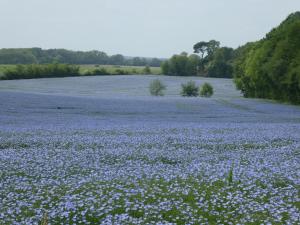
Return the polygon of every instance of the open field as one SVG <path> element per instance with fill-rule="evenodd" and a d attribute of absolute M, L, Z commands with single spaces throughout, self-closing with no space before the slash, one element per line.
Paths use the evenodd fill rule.
<path fill-rule="evenodd" d="M 150 95 L 148 88 L 151 81 L 158 78 L 167 85 L 166 97 L 178 97 L 180 93 L 181 84 L 193 79 L 199 85 L 206 81 L 211 83 L 215 88 L 215 98 L 242 98 L 239 92 L 235 90 L 232 80 L 228 79 L 218 79 L 194 77 L 181 77 L 161 76 L 149 75 L 145 76 L 133 75 L 127 76 L 121 75 L 123 76 L 98 76 L 63 78 L 27 79 L 29 80 L 0 81 L 0 90 L 8 90 L 35 93 L 76 96 L 83 96 L 109 98 L 131 97 L 142 98 Z"/>
<path fill-rule="evenodd" d="M 79 77 L 8 81 L 0 81 L 0 224 L 38 224 L 46 213 L 50 224 L 300 224 L 300 107 L 296 106 L 279 104 L 263 100 L 243 99 L 230 79 L 211 79 L 156 76 L 132 76 L 123 76 Z M 211 98 L 184 98 L 179 96 L 180 84 L 192 79 L 200 84 L 207 80 L 215 87 L 215 95 Z M 168 86 L 165 97 L 150 97 L 148 91 L 149 82 L 158 77 Z"/>

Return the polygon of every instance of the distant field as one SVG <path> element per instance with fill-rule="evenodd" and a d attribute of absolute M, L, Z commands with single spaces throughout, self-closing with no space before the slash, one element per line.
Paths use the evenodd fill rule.
<path fill-rule="evenodd" d="M 151 81 L 158 78 L 167 86 L 167 90 L 165 92 L 165 97 L 176 97 L 180 96 L 181 84 L 193 79 L 198 86 L 205 82 L 209 82 L 214 86 L 215 90 L 214 98 L 240 98 L 241 96 L 240 92 L 236 90 L 233 81 L 229 79 L 206 78 L 200 77 L 177 77 L 171 76 L 149 75 L 145 76 L 135 75 L 117 75 L 115 76 L 96 76 L 80 77 L 58 78 L 31 79 L 27 80 L 22 80 L 0 81 L 0 90 L 9 90 L 26 92 L 37 93 L 61 95 L 78 96 L 105 97 L 109 98 L 130 97 L 139 97 L 150 96 L 149 89 L 149 85 Z"/>
<path fill-rule="evenodd" d="M 91 72 L 96 69 L 104 68 L 110 73 L 115 73 L 117 69 L 121 70 L 120 69 L 131 74 L 143 74 L 143 71 L 145 67 L 133 66 L 124 66 L 106 65 L 98 65 L 100 66 L 94 65 L 80 65 L 80 74 L 84 74 L 88 72 L 89 71 Z M 13 68 L 17 65 L 0 65 L 0 77 L 4 75 L 4 71 L 7 69 Z M 150 67 L 152 74 L 158 75 L 156 74 L 161 74 L 161 68 L 159 67 Z"/>

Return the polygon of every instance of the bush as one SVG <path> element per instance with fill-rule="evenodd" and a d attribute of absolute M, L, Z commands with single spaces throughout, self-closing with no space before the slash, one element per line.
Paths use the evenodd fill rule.
<path fill-rule="evenodd" d="M 194 97 L 198 96 L 199 92 L 199 88 L 196 85 L 194 81 L 190 81 L 185 84 L 180 85 L 182 86 L 182 88 L 181 95 L 183 96 L 190 97 Z"/>
<path fill-rule="evenodd" d="M 87 71 L 83 73 L 83 76 L 90 76 L 94 75 L 91 71 Z"/>
<path fill-rule="evenodd" d="M 212 85 L 208 83 L 204 83 L 201 88 L 200 91 L 200 96 L 203 97 L 211 97 L 213 95 L 214 91 Z"/>
<path fill-rule="evenodd" d="M 157 79 L 153 80 L 150 84 L 149 89 L 151 95 L 156 96 L 162 96 L 164 95 L 163 91 L 167 88 L 166 87 L 159 79 Z"/>
<path fill-rule="evenodd" d="M 114 73 L 116 75 L 128 75 L 129 73 L 130 72 L 123 70 L 125 69 L 116 69 Z"/>
<path fill-rule="evenodd" d="M 152 74 L 151 70 L 149 66 L 147 66 L 143 69 L 143 73 L 146 74 Z"/>
<path fill-rule="evenodd" d="M 110 75 L 110 74 L 105 68 L 101 68 L 99 69 L 95 69 L 92 74 L 93 75 Z"/>

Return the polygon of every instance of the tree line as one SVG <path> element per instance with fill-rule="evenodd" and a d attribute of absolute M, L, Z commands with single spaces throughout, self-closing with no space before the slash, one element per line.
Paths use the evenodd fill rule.
<path fill-rule="evenodd" d="M 115 66 L 108 68 L 98 66 L 94 68 L 84 71 L 80 70 L 80 66 L 75 65 L 65 64 L 51 63 L 53 64 L 17 64 L 16 66 L 7 68 L 4 71 L 3 75 L 0 76 L 0 80 L 26 79 L 43 78 L 65 77 L 78 76 L 88 76 L 111 75 L 131 75 L 135 74 L 142 75 L 142 74 L 147 75 L 153 74 L 153 72 L 149 66 L 136 68 L 137 67 L 125 67 Z"/>
<path fill-rule="evenodd" d="M 154 58 L 134 57 L 126 57 L 120 54 L 109 56 L 105 52 L 99 51 L 72 51 L 64 49 L 52 49 L 44 50 L 40 48 L 19 48 L 15 49 L 0 49 L 0 64 L 49 64 L 53 63 L 70 64 L 88 64 L 111 65 L 140 66 L 144 66 L 159 67 L 163 59 Z"/>
<path fill-rule="evenodd" d="M 163 62 L 161 66 L 163 74 L 169 75 L 182 76 L 198 76 L 213 77 L 232 78 L 233 74 L 234 49 L 227 47 L 220 47 L 220 41 L 212 40 L 207 42 L 203 41 L 197 43 L 193 46 L 194 54 L 189 55 L 185 52 L 177 55 L 173 55 L 169 60 Z"/>
<path fill-rule="evenodd" d="M 270 99 L 300 104 L 300 12 L 296 12 L 291 15 L 277 27 L 267 34 L 266 37 L 256 42 L 248 43 L 236 50 L 236 58 L 234 64 L 234 72 L 235 82 L 238 89 L 241 90 L 245 97 L 265 98 Z"/>
<path fill-rule="evenodd" d="M 12 69 L 6 70 L 4 76 L 0 78 L 3 79 L 8 80 L 17 79 L 27 79 L 40 78 L 65 77 L 78 76 L 80 75 L 79 70 L 79 66 L 63 64 L 31 64 L 29 65 L 18 65 L 14 68 Z"/>

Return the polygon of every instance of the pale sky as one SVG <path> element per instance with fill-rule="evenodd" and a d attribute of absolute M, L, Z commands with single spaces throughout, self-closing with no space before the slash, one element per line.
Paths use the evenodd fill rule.
<path fill-rule="evenodd" d="M 211 39 L 215 39 L 221 42 L 223 46 L 236 47 L 250 41 L 258 40 L 287 17 L 291 13 L 300 10 L 300 0 L 84 0 L 0 0 L 0 48 L 34 47 L 51 48 L 64 48 L 72 50 L 100 50 L 112 54 L 120 53 L 127 56 L 165 57 L 184 51 L 191 53 L 193 45 L 199 41 L 207 41 Z"/>

